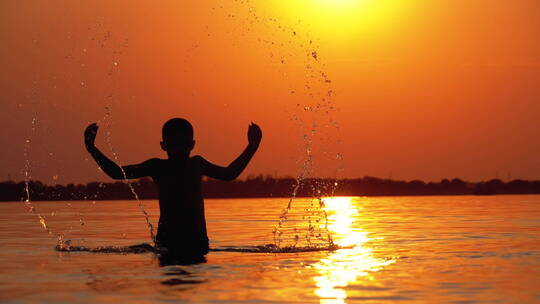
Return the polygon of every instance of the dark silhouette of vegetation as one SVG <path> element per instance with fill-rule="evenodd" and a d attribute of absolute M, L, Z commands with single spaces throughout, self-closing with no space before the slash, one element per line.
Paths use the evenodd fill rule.
<path fill-rule="evenodd" d="M 497 179 L 475 183 L 467 182 L 457 178 L 452 180 L 444 179 L 439 182 L 425 182 L 420 180 L 400 181 L 366 176 L 362 178 L 338 180 L 334 195 L 343 196 L 391 196 L 422 195 L 482 195 L 505 194 L 540 194 L 540 181 L 514 180 L 507 183 Z M 125 181 L 109 183 L 92 182 L 85 185 L 80 184 L 56 185 L 46 185 L 38 181 L 29 181 L 30 198 L 34 201 L 91 200 L 124 200 L 133 199 L 133 195 Z M 242 180 L 237 180 L 229 182 L 210 179 L 205 179 L 202 184 L 204 196 L 208 198 L 290 197 L 296 182 L 295 178 L 275 178 L 268 176 L 257 176 Z M 335 180 L 329 179 L 306 179 L 298 191 L 299 197 L 326 196 L 331 194 Z M 24 182 L 15 183 L 10 181 L 0 183 L 0 201 L 20 201 L 26 198 Z M 130 182 L 141 199 L 157 199 L 158 195 L 157 190 L 153 182 L 148 177 Z M 321 190 L 321 193 L 314 193 L 314 190 Z"/>

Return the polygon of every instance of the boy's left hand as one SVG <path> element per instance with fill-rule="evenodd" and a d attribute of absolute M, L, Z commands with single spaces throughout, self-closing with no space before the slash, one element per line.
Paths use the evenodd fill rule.
<path fill-rule="evenodd" d="M 247 135 L 249 144 L 251 146 L 258 147 L 261 141 L 262 137 L 262 132 L 259 126 L 256 124 L 252 122 L 249 126 Z"/>
<path fill-rule="evenodd" d="M 98 127 L 96 123 L 91 123 L 86 129 L 84 133 L 85 143 L 87 149 L 89 149 L 95 147 L 95 140 L 97 133 L 99 127 Z"/>

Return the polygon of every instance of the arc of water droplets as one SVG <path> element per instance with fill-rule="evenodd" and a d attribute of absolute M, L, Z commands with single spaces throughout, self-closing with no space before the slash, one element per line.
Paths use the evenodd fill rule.
<path fill-rule="evenodd" d="M 30 137 L 25 140 L 24 151 L 25 163 L 24 170 L 25 182 L 24 193 L 26 197 L 20 200 L 24 203 L 30 213 L 35 214 L 38 218 L 40 224 L 47 233 L 52 236 L 53 232 L 47 224 L 45 217 L 36 211 L 35 207 L 32 203 L 30 194 L 31 164 L 29 159 L 31 138 Z M 121 166 L 121 168 L 124 176 L 133 194 L 139 203 L 139 206 L 143 212 L 150 228 L 150 235 L 153 241 L 154 240 L 152 224 L 149 222 L 147 213 L 144 209 L 135 190 L 131 184 L 127 181 L 127 177 Z M 56 235 L 58 239 L 59 248 L 65 249 L 73 247 L 70 244 L 70 240 L 64 242 L 64 234 L 58 233 Z M 37 124 L 37 112 L 32 119 L 32 133 L 35 133 Z M 85 225 L 82 213 L 78 211 L 79 222 L 81 226 Z M 75 60 L 75 58 L 71 54 L 75 48 L 74 46 L 71 53 L 65 56 L 65 59 Z M 110 39 L 110 32 L 107 32 L 104 37 L 103 41 Z M 35 99 L 36 96 L 35 87 L 33 87 L 32 94 Z M 112 145 L 109 140 L 108 142 L 110 149 L 114 152 Z M 118 62 L 114 59 L 113 66 L 118 66 Z M 127 44 L 127 38 L 122 45 L 125 48 Z M 121 54 L 122 52 L 113 51 L 113 54 Z M 67 204 L 71 209 L 72 207 L 71 203 Z M 103 47 L 105 43 L 101 42 L 101 47 Z M 110 70 L 108 74 L 109 75 L 113 74 Z M 85 85 L 83 80 L 80 85 Z M 84 48 L 82 52 L 86 52 L 86 48 Z M 114 153 L 116 159 L 118 159 L 116 153 Z M 68 233 L 73 229 L 72 225 Z M 36 80 L 33 81 L 34 85 L 36 85 Z M 95 208 L 95 201 L 92 201 L 93 204 Z M 51 215 L 54 216 L 55 212 L 52 212 Z M 84 62 L 80 64 L 84 67 Z M 92 40 L 97 39 L 94 36 Z M 71 39 L 70 35 L 67 39 Z"/>
<path fill-rule="evenodd" d="M 287 219 L 292 207 L 293 202 L 296 198 L 299 189 L 305 181 L 306 177 L 312 173 L 314 165 L 312 152 L 313 138 L 316 131 L 316 126 L 314 124 L 309 135 L 304 135 L 306 157 L 303 163 L 301 174 L 297 177 L 296 182 L 286 208 L 285 208 L 280 216 L 277 224 L 272 231 L 275 246 L 281 249 L 282 235 L 283 233 L 282 228 L 284 223 Z M 313 201 L 317 200 L 319 204 L 318 208 L 323 217 L 324 223 L 323 230 L 326 235 L 326 242 L 329 248 L 336 246 L 328 229 L 328 216 L 324 208 L 324 201 L 321 197 L 321 191 L 312 184 L 311 187 L 315 196 L 310 199 L 310 208 L 305 211 L 311 210 L 312 214 L 307 216 L 308 220 L 306 239 L 308 247 L 318 247 L 317 245 L 312 243 L 312 237 L 317 236 L 322 239 L 321 232 L 317 235 L 315 230 L 316 224 L 312 223 L 313 209 Z M 332 184 L 331 195 L 332 197 L 337 186 L 337 180 Z M 294 238 L 294 243 L 291 247 L 295 248 L 299 241 L 298 233 Z M 293 232 L 298 232 L 296 227 Z M 318 223 L 319 219 L 314 222 Z"/>
<path fill-rule="evenodd" d="M 107 145 L 113 156 L 116 162 L 120 168 L 123 176 L 124 181 L 126 182 L 140 209 L 143 214 L 149 230 L 150 237 L 154 245 L 156 245 L 156 241 L 153 224 L 150 222 L 148 213 L 145 209 L 137 193 L 132 184 L 127 177 L 127 175 L 120 161 L 117 153 L 112 144 L 111 138 L 109 129 L 106 134 L 106 141 Z M 105 120 L 109 125 L 110 129 L 111 114 L 110 107 L 106 105 L 105 109 L 106 113 L 105 114 Z"/>
<path fill-rule="evenodd" d="M 53 236 L 53 232 L 52 231 L 47 224 L 44 216 L 37 212 L 35 206 L 31 203 L 30 188 L 30 177 L 31 166 L 29 156 L 30 152 L 31 136 L 25 140 L 24 150 L 25 164 L 24 170 L 25 184 L 24 193 L 26 197 L 22 200 L 27 208 L 29 212 L 36 215 L 41 225 L 48 235 Z M 32 135 L 34 134 L 36 129 L 37 121 L 37 115 L 36 113 L 32 119 L 31 126 Z M 56 234 L 56 236 L 60 245 L 63 239 L 63 234 Z"/>
<path fill-rule="evenodd" d="M 302 164 L 302 170 L 298 177 L 287 205 L 280 216 L 277 224 L 273 230 L 274 245 L 280 247 L 282 239 L 283 229 L 283 224 L 287 219 L 299 190 L 313 171 L 314 167 L 312 151 L 313 147 L 313 141 L 317 129 L 317 125 L 314 121 L 310 132 L 304 136 L 304 141 L 305 145 L 304 150 L 306 153 L 305 158 Z M 327 245 L 333 246 L 332 236 L 328 230 L 328 218 L 325 210 L 320 187 L 323 186 L 323 181 L 315 178 L 311 182 L 311 188 L 313 195 L 309 208 L 306 208 L 308 224 L 306 236 L 306 240 L 309 246 L 313 246 L 311 238 L 315 236 L 321 238 L 321 233 L 317 234 L 315 225 L 312 221 L 313 217 L 323 216 L 324 224 L 323 228 L 327 237 Z M 310 78 L 319 78 L 323 84 L 329 85 L 331 82 L 324 71 L 318 69 L 325 66 L 320 61 L 318 53 L 316 49 L 306 50 L 308 57 L 314 61 L 307 63 L 308 75 L 305 84 L 305 88 L 309 91 L 314 87 Z M 303 111 L 315 112 L 322 111 L 326 111 L 326 114 L 335 107 L 330 103 L 333 96 L 333 90 L 329 87 L 322 96 L 322 102 L 312 106 L 305 106 Z M 265 18 L 261 18 L 249 0 L 239 1 L 235 0 L 235 2 L 248 6 L 249 12 L 246 19 L 252 26 L 254 22 L 265 20 Z M 275 18 L 268 19 L 277 26 L 279 30 L 284 31 L 289 30 L 295 37 L 299 33 L 292 28 L 281 25 Z M 337 176 L 335 181 L 331 183 L 330 195 L 333 196 L 337 185 Z M 306 92 L 310 99 L 315 99 L 314 92 Z M 298 233 L 294 238 L 294 243 L 293 247 L 297 245 L 299 240 Z M 314 200 L 319 201 L 318 210 L 314 210 Z M 274 46 L 274 42 L 259 38 L 258 41 L 263 42 L 269 42 Z M 285 63 L 284 56 L 281 54 L 281 64 Z M 337 124 L 331 119 L 331 125 L 337 127 Z M 313 41 L 308 37 L 307 40 L 311 46 Z M 295 116 L 295 120 L 300 121 L 299 117 Z M 295 233 L 298 232 L 297 228 L 293 228 Z M 304 48 L 303 42 L 299 47 Z M 291 90 L 292 94 L 297 90 Z M 315 223 L 320 222 L 316 218 Z M 250 30 L 248 25 L 247 32 Z M 234 18 L 234 15 L 228 15 Z M 339 155 L 336 159 L 340 159 Z M 303 219 L 307 219 L 304 215 Z"/>

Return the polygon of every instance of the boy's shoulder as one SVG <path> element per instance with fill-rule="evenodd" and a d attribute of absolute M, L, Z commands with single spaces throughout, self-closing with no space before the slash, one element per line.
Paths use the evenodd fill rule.
<path fill-rule="evenodd" d="M 163 162 L 167 160 L 164 159 L 156 158 L 152 158 L 147 160 L 143 163 L 151 165 L 156 164 L 162 163 Z"/>
<path fill-rule="evenodd" d="M 150 169 L 158 167 L 166 162 L 166 160 L 158 158 L 151 158 L 141 163 L 139 166 Z"/>
<path fill-rule="evenodd" d="M 190 160 L 191 161 L 197 164 L 202 164 L 206 163 L 206 161 L 202 156 L 198 155 L 194 155 L 189 158 Z"/>
<path fill-rule="evenodd" d="M 201 161 L 205 159 L 202 156 L 198 155 L 193 155 L 195 156 L 191 156 L 190 159 L 190 160 L 195 161 Z"/>

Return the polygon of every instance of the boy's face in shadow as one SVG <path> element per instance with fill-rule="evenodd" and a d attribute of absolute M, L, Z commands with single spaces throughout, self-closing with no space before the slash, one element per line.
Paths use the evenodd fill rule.
<path fill-rule="evenodd" d="M 194 148 L 195 142 L 192 138 L 187 138 L 179 134 L 171 134 L 165 138 L 160 142 L 162 150 L 167 152 L 170 154 L 181 154 L 188 153 Z"/>

